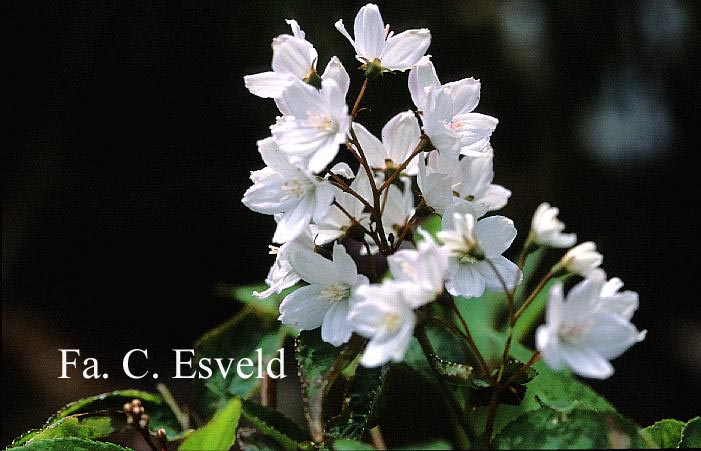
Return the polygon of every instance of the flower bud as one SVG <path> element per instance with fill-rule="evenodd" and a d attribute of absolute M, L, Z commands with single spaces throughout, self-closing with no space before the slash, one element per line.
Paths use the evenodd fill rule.
<path fill-rule="evenodd" d="M 570 233 L 562 233 L 565 227 L 564 223 L 557 218 L 559 211 L 556 207 L 552 207 L 547 203 L 542 203 L 537 209 L 532 219 L 529 241 L 539 245 L 557 248 L 566 248 L 574 245 L 577 239 L 576 234 Z"/>
<path fill-rule="evenodd" d="M 603 260 L 603 255 L 596 251 L 596 244 L 590 240 L 572 248 L 564 255 L 558 264 L 553 267 L 553 272 L 563 269 L 569 272 L 585 276 L 590 272 L 600 266 Z"/>

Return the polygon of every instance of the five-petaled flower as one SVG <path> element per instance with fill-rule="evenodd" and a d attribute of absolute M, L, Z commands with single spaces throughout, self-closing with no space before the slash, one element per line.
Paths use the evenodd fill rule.
<path fill-rule="evenodd" d="M 335 25 L 339 32 L 350 41 L 356 52 L 357 59 L 366 64 L 378 65 L 381 71 L 404 71 L 416 64 L 425 53 L 430 44 L 431 38 L 430 30 L 424 28 L 408 30 L 395 35 L 389 29 L 389 25 L 385 25 L 376 4 L 367 4 L 358 11 L 354 24 L 354 40 L 347 31 L 342 20 L 338 20 Z"/>
<path fill-rule="evenodd" d="M 629 301 L 634 295 L 615 296 L 611 293 L 612 287 L 607 287 L 605 272 L 597 268 L 589 274 L 586 279 L 571 289 L 565 298 L 563 291 L 563 285 L 560 281 L 552 287 L 546 312 L 546 323 L 538 328 L 536 335 L 536 345 L 547 365 L 556 370 L 567 368 L 584 377 L 603 379 L 611 376 L 614 370 L 609 361 L 619 356 L 634 344 L 644 339 L 646 331 L 641 332 L 629 322 L 633 312 Z M 614 282 L 613 286 L 620 287 L 619 282 Z"/>

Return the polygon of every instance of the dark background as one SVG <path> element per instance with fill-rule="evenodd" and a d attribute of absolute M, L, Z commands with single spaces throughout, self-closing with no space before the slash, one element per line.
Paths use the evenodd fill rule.
<path fill-rule="evenodd" d="M 129 386 L 153 389 L 153 380 L 129 381 L 121 374 L 121 358 L 128 349 L 148 347 L 153 365 L 165 376 L 172 376 L 172 348 L 189 347 L 196 337 L 233 314 L 238 306 L 214 293 L 218 283 L 239 284 L 262 281 L 271 262 L 266 246 L 274 228 L 272 218 L 252 213 L 240 203 L 251 170 L 262 167 L 254 142 L 266 136 L 277 112 L 272 102 L 249 95 L 241 76 L 269 69 L 271 38 L 290 31 L 283 19 L 296 18 L 320 53 L 320 69 L 336 53 L 354 78 L 350 95 L 356 94 L 360 79 L 351 47 L 332 25 L 341 16 L 350 27 L 360 2 L 72 2 L 14 2 L 9 5 L 5 62 L 9 144 L 2 156 L 2 212 L 3 445 L 23 430 L 37 426 L 62 404 L 82 396 Z M 627 415 L 644 425 L 664 417 L 687 419 L 699 413 L 701 369 L 701 308 L 698 297 L 697 208 L 697 172 L 688 156 L 698 149 L 698 70 L 691 70 L 699 51 L 699 3 L 690 1 L 592 2 L 405 2 L 381 2 L 383 16 L 397 31 L 426 25 L 434 34 L 430 52 L 443 82 L 474 75 L 484 83 L 479 111 L 500 118 L 494 137 L 496 182 L 514 190 L 504 214 L 514 219 L 523 238 L 536 205 L 544 199 L 558 206 L 570 230 L 596 241 L 605 254 L 604 268 L 640 293 L 641 305 L 634 323 L 649 330 L 648 339 L 614 362 L 616 374 L 607 381 L 593 384 Z M 365 103 L 373 108 L 360 119 L 376 132 L 390 116 L 411 106 L 404 74 L 385 76 L 371 86 Z M 81 357 L 96 357 L 111 376 L 107 381 L 61 380 L 58 348 L 81 348 Z M 187 400 L 190 385 L 163 378 L 181 399 Z"/>

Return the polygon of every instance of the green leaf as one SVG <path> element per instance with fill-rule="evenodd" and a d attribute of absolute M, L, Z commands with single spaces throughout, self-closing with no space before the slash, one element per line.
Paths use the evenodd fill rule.
<path fill-rule="evenodd" d="M 262 349 L 262 358 L 263 364 L 276 355 L 279 349 L 283 347 L 284 341 L 289 331 L 285 326 L 281 326 L 278 320 L 268 315 L 264 315 L 249 307 L 245 307 L 239 314 L 202 336 L 195 344 L 195 360 L 203 358 L 220 358 L 229 356 L 239 359 L 246 357 L 251 359 L 254 363 L 258 361 L 258 349 Z M 235 397 L 247 398 L 253 395 L 259 387 L 261 380 L 256 377 L 244 378 L 238 377 L 234 363 L 225 379 L 212 360 L 213 376 L 208 379 L 197 379 L 195 383 L 195 395 L 197 412 L 203 417 L 208 417 L 223 407 L 231 399 Z"/>
<path fill-rule="evenodd" d="M 582 409 L 575 409 L 566 413 L 547 407 L 543 407 L 537 410 L 523 414 L 503 429 L 493 440 L 493 447 L 499 449 L 567 449 L 639 448 L 643 445 L 635 425 L 614 412 L 598 412 Z"/>
<path fill-rule="evenodd" d="M 241 412 L 241 399 L 235 398 L 228 402 L 224 408 L 217 412 L 211 420 L 201 428 L 188 435 L 178 449 L 183 451 L 190 450 L 220 450 L 225 451 L 229 450 L 236 440 L 236 432 Z"/>
<path fill-rule="evenodd" d="M 688 422 L 682 431 L 681 438 L 679 444 L 679 448 L 701 448 L 701 417 L 695 417 Z"/>
<path fill-rule="evenodd" d="M 372 445 L 355 440 L 345 439 L 338 439 L 333 442 L 333 451 L 355 451 L 376 450 Z"/>
<path fill-rule="evenodd" d="M 183 432 L 177 418 L 161 396 L 154 394 L 134 389 L 125 389 L 101 394 L 79 400 L 68 404 L 47 420 L 46 425 L 50 424 L 57 420 L 74 414 L 105 410 L 121 412 L 124 404 L 135 399 L 140 399 L 146 413 L 150 418 L 149 424 L 152 429 L 165 428 L 169 440 L 182 436 Z"/>
<path fill-rule="evenodd" d="M 664 419 L 653 424 L 641 430 L 641 434 L 646 435 L 655 443 L 657 448 L 676 448 L 681 440 L 682 430 L 686 423 L 672 419 Z"/>
<path fill-rule="evenodd" d="M 336 438 L 361 439 L 367 430 L 372 427 L 371 423 L 377 412 L 377 408 L 381 398 L 384 384 L 389 370 L 389 365 L 377 368 L 370 368 L 358 367 L 353 375 L 348 389 L 345 394 L 344 403 L 341 413 L 330 421 L 327 430 L 329 436 Z"/>
<path fill-rule="evenodd" d="M 126 451 L 131 449 L 109 443 L 96 441 L 74 437 L 66 437 L 64 438 L 55 438 L 28 443 L 22 447 L 23 450 L 32 451 Z"/>
<path fill-rule="evenodd" d="M 296 355 L 305 409 L 305 413 L 313 440 L 317 442 L 322 442 L 325 434 L 325 406 L 326 396 L 343 369 L 350 364 L 359 352 L 362 341 L 355 335 L 350 342 L 340 349 L 322 341 L 319 329 L 311 331 L 303 331 L 296 340 Z"/>
<path fill-rule="evenodd" d="M 398 447 L 397 450 L 451 450 L 453 449 L 450 443 L 444 440 L 434 440 L 436 441 L 424 442 L 421 443 Z"/>
<path fill-rule="evenodd" d="M 295 423 L 279 412 L 248 400 L 242 400 L 242 414 L 244 418 L 261 432 L 272 439 L 279 444 L 286 450 L 296 450 L 298 442 L 309 440 L 308 434 L 304 431 Z"/>
<path fill-rule="evenodd" d="M 421 227 L 425 230 L 432 236 L 435 238 L 437 233 L 441 228 L 441 217 L 437 214 L 431 214 L 424 219 L 421 224 Z M 420 239 L 420 235 L 416 234 L 416 238 Z"/>
<path fill-rule="evenodd" d="M 128 428 L 125 415 L 117 412 L 112 412 L 102 411 L 100 412 L 77 414 L 55 419 L 51 423 L 47 423 L 42 429 L 30 431 L 14 441 L 9 447 L 12 448 L 35 442 L 51 439 L 59 438 L 74 437 L 88 439 L 95 439 L 107 437 L 117 432 L 120 432 Z"/>

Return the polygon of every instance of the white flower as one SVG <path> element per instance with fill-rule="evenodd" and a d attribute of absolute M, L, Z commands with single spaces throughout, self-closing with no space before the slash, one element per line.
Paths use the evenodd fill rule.
<path fill-rule="evenodd" d="M 383 69 L 394 71 L 403 71 L 416 64 L 425 53 L 431 41 L 431 35 L 428 29 L 414 29 L 405 31 L 396 35 L 389 31 L 389 25 L 385 26 L 378 7 L 374 4 L 367 4 L 359 10 L 354 23 L 354 33 L 355 39 L 353 39 L 345 28 L 342 20 L 337 21 L 335 25 L 339 32 L 349 40 L 355 49 L 357 60 L 366 63 L 372 63 L 378 60 Z"/>
<path fill-rule="evenodd" d="M 334 159 L 338 152 L 340 143 L 345 142 L 350 123 L 350 119 L 345 99 L 346 92 L 332 79 L 322 80 L 322 88 L 319 90 L 301 81 L 294 81 L 283 93 L 281 98 L 287 113 L 270 128 L 281 151 L 291 156 L 292 161 L 305 163 L 312 172 L 320 172 Z"/>
<path fill-rule="evenodd" d="M 595 243 L 591 241 L 587 241 L 572 248 L 563 256 L 557 266 L 562 267 L 569 272 L 585 276 L 595 269 L 599 267 L 603 261 L 603 255 L 596 251 L 596 247 Z"/>
<path fill-rule="evenodd" d="M 546 323 L 536 330 L 536 346 L 547 365 L 557 370 L 567 367 L 580 376 L 602 379 L 612 376 L 614 369 L 608 361 L 617 357 L 634 344 L 643 340 L 646 332 L 639 332 L 625 316 L 610 311 L 604 306 L 605 300 L 600 296 L 605 285 L 605 273 L 601 270 L 594 270 L 581 282 L 571 289 L 564 299 L 562 283 L 558 283 L 551 288 L 546 314 Z"/>
<path fill-rule="evenodd" d="M 265 72 L 252 75 L 244 76 L 244 83 L 252 94 L 266 98 L 278 98 L 286 88 L 295 80 L 307 80 L 316 74 L 316 64 L 318 57 L 316 49 L 305 39 L 305 35 L 295 20 L 287 20 L 293 31 L 293 35 L 283 34 L 273 39 L 272 48 L 273 48 L 272 71 Z"/>
<path fill-rule="evenodd" d="M 280 321 L 302 330 L 312 330 L 321 326 L 321 338 L 336 347 L 348 341 L 352 334 L 352 328 L 348 318 L 349 302 L 353 301 L 356 295 L 356 290 L 369 283 L 366 277 L 357 273 L 357 267 L 342 245 L 336 244 L 333 248 L 333 262 L 314 252 L 303 250 L 292 254 L 290 260 L 295 272 L 310 285 L 299 288 L 287 296 L 280 305 Z"/>
<path fill-rule="evenodd" d="M 338 239 L 345 235 L 347 231 L 352 227 L 353 221 L 338 207 L 334 205 L 329 210 L 327 214 L 315 224 L 310 225 L 315 244 L 322 245 Z M 369 224 L 369 214 L 364 212 L 364 204 L 354 196 L 345 192 L 334 186 L 335 198 L 336 202 L 360 224 L 366 228 Z M 369 184 L 366 173 L 361 168 L 349 187 L 362 196 L 367 199 L 372 199 L 366 191 L 369 191 Z"/>
<path fill-rule="evenodd" d="M 407 283 L 407 301 L 413 309 L 432 301 L 443 292 L 445 279 L 448 268 L 448 256 L 442 247 L 437 246 L 430 234 L 422 229 L 417 230 L 422 237 L 418 243 L 416 249 L 403 249 L 388 257 L 389 267 L 394 280 Z"/>
<path fill-rule="evenodd" d="M 427 159 L 420 158 L 418 164 L 419 170 L 417 183 L 428 206 L 434 209 L 439 215 L 443 215 L 445 210 L 453 204 L 464 204 L 474 216 L 479 218 L 489 211 L 501 209 L 507 204 L 511 191 L 501 186 L 492 183 L 494 175 L 492 154 L 466 155 L 457 162 L 453 159 L 437 152 L 430 152 Z"/>
<path fill-rule="evenodd" d="M 294 270 L 290 262 L 290 256 L 294 253 L 302 249 L 313 250 L 314 246 L 309 226 L 304 232 L 295 238 L 283 244 L 279 247 L 270 245 L 270 253 L 276 256 L 275 261 L 271 267 L 265 280 L 269 288 L 262 292 L 253 292 L 254 296 L 259 299 L 264 299 L 275 293 L 279 293 L 300 281 L 300 277 Z"/>
<path fill-rule="evenodd" d="M 552 207 L 547 203 L 541 203 L 534 214 L 531 224 L 531 229 L 529 239 L 539 245 L 548 246 L 556 248 L 564 248 L 573 246 L 577 240 L 576 234 L 572 233 L 562 233 L 566 225 L 557 218 L 559 211 L 556 207 Z"/>
<path fill-rule="evenodd" d="M 355 332 L 369 339 L 359 363 L 366 367 L 376 367 L 391 361 L 398 362 L 402 361 L 411 341 L 416 321 L 416 317 L 410 305 L 406 300 L 406 283 L 389 280 L 381 284 L 364 285 L 357 289 L 358 300 L 352 303 L 349 314 L 349 321 L 353 326 Z"/>
<path fill-rule="evenodd" d="M 444 243 L 446 250 L 452 257 L 449 261 L 449 270 L 446 288 L 450 294 L 469 298 L 481 296 L 487 288 L 493 291 L 504 291 L 504 284 L 510 290 L 520 281 L 521 275 L 518 266 L 501 255 L 512 243 L 516 235 L 516 230 L 511 220 L 502 216 L 488 217 L 476 222 L 473 215 L 469 214 L 452 213 L 449 209 L 443 218 L 442 229 L 436 236 Z"/>
<path fill-rule="evenodd" d="M 267 138 L 258 142 L 258 149 L 267 167 L 251 173 L 251 179 L 254 184 L 245 192 L 242 202 L 250 209 L 260 213 L 272 215 L 282 213 L 272 240 L 277 243 L 283 243 L 293 239 L 305 231 L 312 219 L 319 220 L 325 216 L 333 200 L 334 192 L 331 184 L 325 180 L 297 167 L 288 161 L 287 156 L 280 151 L 272 138 Z"/>
<path fill-rule="evenodd" d="M 353 125 L 356 135 L 370 166 L 378 170 L 390 169 L 400 165 L 409 157 L 419 142 L 421 133 L 418 121 L 413 111 L 407 111 L 398 114 L 388 121 L 381 131 L 382 141 L 378 139 L 363 126 L 357 123 Z M 404 171 L 408 175 L 417 175 L 417 158 L 413 158 Z"/>
<path fill-rule="evenodd" d="M 467 154 L 471 152 L 484 152 L 488 148 L 490 136 L 499 122 L 495 117 L 473 112 L 479 103 L 481 86 L 479 80 L 467 78 L 441 85 L 429 58 L 424 58 L 411 71 L 409 77 L 409 88 L 413 99 L 418 109 L 422 111 L 422 120 L 425 132 L 438 150 L 454 158 L 461 154 Z"/>

